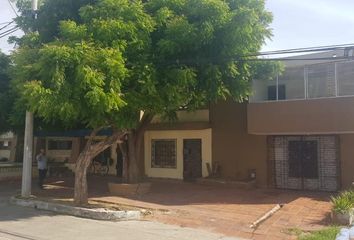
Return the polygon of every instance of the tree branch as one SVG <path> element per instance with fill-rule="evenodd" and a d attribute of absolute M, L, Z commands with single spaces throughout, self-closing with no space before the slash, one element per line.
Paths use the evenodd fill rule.
<path fill-rule="evenodd" d="M 120 139 L 127 134 L 127 131 L 117 131 L 111 136 L 107 137 L 103 140 L 97 143 L 92 146 L 92 151 L 93 157 L 97 156 L 100 152 L 104 151 L 105 149 L 109 147 L 113 144 L 117 142 L 121 142 Z"/>
<path fill-rule="evenodd" d="M 154 115 L 150 113 L 144 112 L 144 114 L 142 118 L 141 119 L 139 126 L 138 126 L 136 131 L 137 137 L 137 139 L 139 139 L 146 129 L 150 123 L 153 118 Z"/>

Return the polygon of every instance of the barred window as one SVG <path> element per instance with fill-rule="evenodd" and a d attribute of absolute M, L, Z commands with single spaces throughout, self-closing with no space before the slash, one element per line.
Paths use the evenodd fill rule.
<path fill-rule="evenodd" d="M 157 140 L 152 140 L 151 147 L 152 147 L 151 152 L 151 167 L 154 168 L 176 168 L 176 139 L 159 139 Z"/>

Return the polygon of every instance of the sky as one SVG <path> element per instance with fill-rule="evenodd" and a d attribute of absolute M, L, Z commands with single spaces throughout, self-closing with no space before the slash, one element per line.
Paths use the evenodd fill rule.
<path fill-rule="evenodd" d="M 266 44 L 263 48 L 263 51 L 288 49 L 293 48 L 334 45 L 341 44 L 354 43 L 354 0 L 266 0 L 266 8 L 273 13 L 273 23 L 270 25 L 273 30 L 273 36 L 272 40 L 268 40 Z"/>
<path fill-rule="evenodd" d="M 3 24 L 3 23 L 11 21 L 16 16 L 14 12 L 10 6 L 8 0 L 0 0 L 0 29 L 6 25 Z M 1 38 L 0 39 L 0 48 L 2 52 L 8 53 L 13 47 L 14 46 L 7 43 L 7 38 L 9 37 L 3 37 Z M 18 31 L 13 34 L 14 35 L 20 35 L 22 31 Z M 0 30 L 0 34 L 1 33 L 5 31 L 5 29 L 2 30 Z M 7 28 L 6 29 L 7 30 L 11 28 L 12 25 Z"/>
<path fill-rule="evenodd" d="M 273 13 L 273 22 L 270 27 L 274 30 L 272 39 L 267 41 L 261 50 L 263 51 L 288 49 L 293 48 L 332 45 L 354 43 L 354 0 L 266 0 L 266 8 Z M 11 20 L 15 15 L 7 0 L 0 0 L 0 23 L 7 22 Z M 0 38 L 0 49 L 4 52 L 9 52 L 14 46 L 7 44 L 7 37 Z M 16 34 L 22 34 L 19 30 Z"/>

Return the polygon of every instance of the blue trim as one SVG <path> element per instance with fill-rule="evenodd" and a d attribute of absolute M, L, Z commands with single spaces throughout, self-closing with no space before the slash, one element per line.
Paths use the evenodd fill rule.
<path fill-rule="evenodd" d="M 91 134 L 92 130 L 86 129 L 80 129 L 80 130 L 52 131 L 35 131 L 34 134 L 35 137 L 83 137 L 88 136 Z M 112 130 L 110 129 L 103 129 L 97 133 L 97 136 L 111 136 L 112 134 Z"/>

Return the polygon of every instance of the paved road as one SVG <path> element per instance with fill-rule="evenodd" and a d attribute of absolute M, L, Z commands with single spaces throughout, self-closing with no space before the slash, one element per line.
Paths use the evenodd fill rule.
<path fill-rule="evenodd" d="M 110 222 L 106 221 L 99 221 L 55 214 L 53 213 L 15 206 L 8 204 L 8 197 L 16 192 L 12 189 L 1 184 L 0 189 L 0 240 L 68 240 L 72 239 L 79 240 L 93 240 L 100 239 L 109 240 L 113 239 L 126 240 L 222 240 L 238 240 L 235 238 L 230 238 L 199 230 L 167 225 L 159 223 L 143 221 Z"/>

